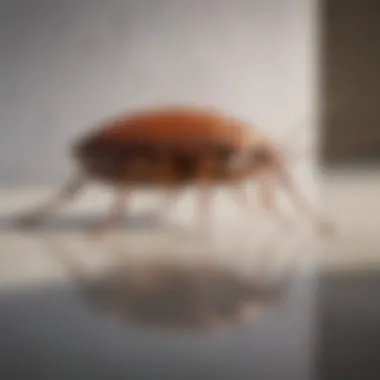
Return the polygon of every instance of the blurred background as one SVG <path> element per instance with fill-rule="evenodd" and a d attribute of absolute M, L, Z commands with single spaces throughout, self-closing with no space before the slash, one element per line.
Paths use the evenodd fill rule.
<path fill-rule="evenodd" d="M 278 133 L 302 121 L 310 113 L 314 64 L 312 35 L 315 13 L 312 0 L 263 1 L 178 1 L 170 0 L 150 1 L 50 1 L 36 0 L 32 2 L 14 1 L 3 1 L 1 15 L 1 47 L 3 51 L 1 75 L 1 114 L 2 120 L 0 181 L 4 184 L 36 185 L 58 183 L 70 172 L 69 162 L 63 158 L 69 141 L 99 121 L 119 113 L 159 104 L 174 103 L 187 103 L 219 107 L 257 124 L 271 132 Z"/>
<path fill-rule="evenodd" d="M 321 27 L 320 32 L 322 47 L 320 54 L 323 120 L 321 154 L 328 174 L 326 178 L 324 204 L 334 212 L 340 221 L 341 237 L 332 246 L 323 250 L 325 274 L 320 277 L 319 300 L 319 324 L 317 357 L 320 379 L 374 379 L 379 377 L 379 367 L 376 352 L 380 338 L 380 331 L 378 323 L 380 308 L 377 295 L 380 288 L 379 257 L 379 226 L 380 208 L 378 200 L 379 189 L 380 128 L 380 116 L 378 104 L 380 89 L 377 69 L 380 63 L 380 52 L 377 47 L 380 34 L 380 25 L 377 18 L 380 10 L 380 3 L 369 0 L 340 2 L 336 0 L 321 1 Z M 329 112 L 329 101 L 338 104 L 336 112 Z"/>
<path fill-rule="evenodd" d="M 380 9 L 376 1 L 334 0 L 230 0 L 140 0 L 14 1 L 1 0 L 0 5 L 1 88 L 0 93 L 0 209 L 2 213 L 0 240 L 0 369 L 1 379 L 117 379 L 121 378 L 242 379 L 308 379 L 320 368 L 320 379 L 347 379 L 370 378 L 364 371 L 374 368 L 379 333 L 377 322 L 380 311 L 377 300 L 378 280 L 378 227 L 380 182 L 376 162 L 380 154 L 377 69 L 380 63 L 376 48 L 380 30 L 376 17 Z M 180 103 L 215 106 L 259 126 L 274 138 L 289 135 L 291 148 L 302 149 L 310 138 L 319 147 L 291 170 L 310 199 L 318 199 L 328 215 L 337 225 L 338 234 L 333 240 L 319 244 L 311 240 L 300 250 L 311 256 L 293 283 L 284 285 L 285 300 L 262 318 L 221 335 L 159 336 L 104 320 L 86 309 L 79 293 L 69 280 L 68 268 L 74 268 L 61 257 L 76 257 L 82 268 L 91 269 L 116 249 L 112 246 L 89 242 L 76 227 L 83 215 L 103 215 L 110 193 L 101 189 L 93 189 L 62 213 L 67 217 L 57 227 L 25 232 L 6 227 L 9 216 L 42 200 L 71 175 L 72 167 L 68 155 L 69 144 L 79 135 L 109 116 L 150 106 Z M 170 251 L 169 262 L 175 255 L 181 266 L 190 257 L 208 256 L 211 263 L 226 264 L 230 272 L 250 255 L 250 267 L 258 269 L 256 236 L 236 234 L 250 227 L 249 220 L 233 209 L 225 199 L 219 199 L 218 217 L 232 243 L 218 242 L 225 250 L 200 251 L 192 246 L 178 258 L 178 247 L 184 246 L 181 238 L 166 237 L 158 227 L 131 228 L 116 250 L 124 252 L 122 257 L 161 257 L 161 251 Z M 192 217 L 191 195 L 183 199 L 175 213 L 181 221 Z M 137 195 L 138 208 L 151 204 L 152 199 Z M 272 231 L 263 221 L 263 231 Z M 316 123 L 315 114 L 319 108 L 320 116 Z M 227 289 L 232 280 L 226 275 Z M 297 248 L 302 239 L 296 235 Z M 47 245 L 47 237 L 56 243 Z"/>

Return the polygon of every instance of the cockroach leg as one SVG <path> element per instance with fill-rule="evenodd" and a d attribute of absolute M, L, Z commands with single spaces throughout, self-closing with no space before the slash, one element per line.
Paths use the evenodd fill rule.
<path fill-rule="evenodd" d="M 198 206 L 198 214 L 199 218 L 198 223 L 198 227 L 197 229 L 200 237 L 207 240 L 210 236 L 211 220 L 211 212 L 212 190 L 210 180 L 215 167 L 215 160 L 206 158 L 199 167 L 198 172 L 198 185 L 199 189 Z"/>
<path fill-rule="evenodd" d="M 278 172 L 279 179 L 282 186 L 292 200 L 294 204 L 311 218 L 316 225 L 319 231 L 324 235 L 331 235 L 335 233 L 335 226 L 331 222 L 324 219 L 321 216 L 317 215 L 313 207 L 309 203 L 299 192 L 290 174 L 286 170 L 282 168 Z"/>
<path fill-rule="evenodd" d="M 87 180 L 82 176 L 77 176 L 64 186 L 57 194 L 41 205 L 34 210 L 24 214 L 16 218 L 17 222 L 21 224 L 32 224 L 36 222 L 40 219 L 46 216 L 46 215 L 55 211 L 61 206 L 72 200 L 83 188 Z"/>
<path fill-rule="evenodd" d="M 259 198 L 265 210 L 269 213 L 273 215 L 274 214 L 278 217 L 282 226 L 287 229 L 291 226 L 291 222 L 289 218 L 282 213 L 280 211 L 277 204 L 275 191 L 276 189 L 271 177 L 266 176 L 260 180 L 258 188 Z"/>
<path fill-rule="evenodd" d="M 240 186 L 236 187 L 236 185 L 235 185 L 231 187 L 231 193 L 234 200 L 237 205 L 245 210 L 246 210 L 250 203 L 249 202 L 247 194 L 245 187 Z"/>
<path fill-rule="evenodd" d="M 203 185 L 199 191 L 198 206 L 198 218 L 199 216 L 197 228 L 198 236 L 203 239 L 207 239 L 210 237 L 211 227 L 211 206 L 212 196 L 211 189 L 208 185 Z"/>
<path fill-rule="evenodd" d="M 166 158 L 157 164 L 155 175 L 158 182 L 164 182 L 164 198 L 161 204 L 159 205 L 157 213 L 159 215 L 163 214 L 178 200 L 180 191 L 177 185 L 176 187 L 176 172 L 172 162 Z"/>
<path fill-rule="evenodd" d="M 235 202 L 237 205 L 251 216 L 252 216 L 252 205 L 248 196 L 246 187 L 244 186 L 240 186 L 234 187 L 237 185 L 234 185 L 232 189 L 231 189 L 233 193 L 233 198 Z"/>
<path fill-rule="evenodd" d="M 91 232 L 97 236 L 102 235 L 107 232 L 111 229 L 116 226 L 116 224 L 121 222 L 124 214 L 125 208 L 125 204 L 127 193 L 126 189 L 122 188 L 117 191 L 115 198 L 108 215 L 104 220 L 92 227 Z"/>

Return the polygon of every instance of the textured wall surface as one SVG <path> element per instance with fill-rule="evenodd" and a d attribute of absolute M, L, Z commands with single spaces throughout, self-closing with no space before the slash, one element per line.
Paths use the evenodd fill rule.
<path fill-rule="evenodd" d="M 8 1 L 1 1 L 0 18 L 1 78 L 0 101 L 0 184 L 48 184 L 63 180 L 70 171 L 70 163 L 67 159 L 66 143 L 99 120 L 119 112 L 162 103 L 194 103 L 218 106 L 259 124 L 270 133 L 276 133 L 296 122 L 309 111 L 312 96 L 313 66 L 313 49 L 312 38 L 315 13 L 313 0 L 123 0 L 59 0 Z"/>

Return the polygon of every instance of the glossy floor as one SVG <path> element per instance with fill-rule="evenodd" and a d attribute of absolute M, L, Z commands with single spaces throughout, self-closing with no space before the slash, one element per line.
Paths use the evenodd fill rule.
<path fill-rule="evenodd" d="M 361 175 L 360 181 L 351 174 L 344 174 L 327 180 L 327 203 L 334 206 L 328 208 L 340 231 L 338 238 L 320 249 L 304 224 L 299 223 L 292 234 L 278 232 L 275 225 L 258 213 L 253 213 L 255 221 L 227 202 L 218 203 L 219 219 L 229 222 L 216 228 L 216 243 L 201 245 L 169 216 L 166 222 L 146 217 L 130 218 L 124 230 L 103 241 L 91 240 L 82 229 L 95 219 L 89 211 L 101 214 L 97 208 L 103 201 L 91 194 L 80 206 L 34 230 L 19 230 L 9 225 L 7 217 L 2 220 L 0 266 L 0 326 L 1 378 L 24 379 L 138 379 L 159 378 L 204 379 L 309 379 L 314 371 L 315 323 L 321 312 L 316 306 L 315 253 L 320 253 L 319 268 L 333 276 L 338 272 L 378 265 L 376 235 L 375 229 L 363 227 L 362 223 L 376 216 L 376 204 L 372 202 L 380 188 L 378 178 Z M 147 265 L 158 261 L 164 266 L 168 263 L 189 270 L 190 276 L 181 299 L 200 300 L 202 305 L 217 293 L 210 292 L 204 299 L 204 289 L 225 287 L 224 295 L 234 289 L 236 298 L 246 286 L 237 290 L 235 278 L 258 279 L 266 284 L 286 273 L 292 274 L 284 292 L 254 318 L 250 315 L 243 323 L 236 323 L 243 304 L 234 305 L 227 321 L 216 318 L 222 329 L 170 333 L 126 323 L 89 307 L 74 274 L 102 273 L 111 264 L 127 264 L 137 276 L 138 292 L 157 290 L 156 282 L 143 271 Z M 3 192 L 1 199 L 4 214 L 29 203 L 33 199 L 43 197 L 48 190 L 35 193 Z M 330 293 L 330 283 L 322 277 L 323 309 L 343 318 L 334 307 L 339 299 L 351 300 L 345 286 L 340 292 Z M 200 287 L 200 267 L 224 268 L 224 276 L 208 276 Z M 216 307 L 206 317 L 218 317 L 225 306 L 212 299 Z M 168 295 L 178 282 L 164 282 Z M 190 217 L 178 223 L 183 227 L 191 218 L 191 213 L 181 212 Z M 191 209 L 191 203 L 185 200 L 179 207 Z M 157 308 L 170 305 L 165 297 Z M 365 196 L 358 199 L 358 187 Z M 339 322 L 333 329 L 338 335 Z M 349 206 L 354 208 L 354 213 L 347 211 Z M 367 248 L 361 247 L 364 237 Z"/>

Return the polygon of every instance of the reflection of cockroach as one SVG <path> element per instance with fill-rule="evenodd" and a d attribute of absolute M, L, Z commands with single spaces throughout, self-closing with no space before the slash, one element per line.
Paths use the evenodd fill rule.
<path fill-rule="evenodd" d="M 93 312 L 97 312 L 123 323 L 133 323 L 141 326 L 180 330 L 203 331 L 231 327 L 253 321 L 269 308 L 282 301 L 288 292 L 294 274 L 285 271 L 273 277 L 267 268 L 263 268 L 259 275 L 251 274 L 244 274 L 232 267 L 211 261 L 206 262 L 202 261 L 184 264 L 182 261 L 156 260 L 142 262 L 124 259 L 119 250 L 110 253 L 117 259 L 99 271 L 90 270 L 60 243 L 49 237 L 46 241 L 50 251 L 64 268 L 77 287 L 86 304 Z"/>
<path fill-rule="evenodd" d="M 276 183 L 281 185 L 297 206 L 299 206 L 321 226 L 326 227 L 326 222 L 322 222 L 309 205 L 298 193 L 295 185 L 287 170 L 285 155 L 256 128 L 239 120 L 219 112 L 198 108 L 174 107 L 143 111 L 130 115 L 118 117 L 103 124 L 97 131 L 85 136 L 74 145 L 73 154 L 79 167 L 78 174 L 62 191 L 37 210 L 21 219 L 25 221 L 33 221 L 54 209 L 77 194 L 87 180 L 96 180 L 112 185 L 117 191 L 114 205 L 109 215 L 100 226 L 103 231 L 121 219 L 124 209 L 125 196 L 133 186 L 159 186 L 167 189 L 170 201 L 174 200 L 180 189 L 187 185 L 196 185 L 199 189 L 199 213 L 202 230 L 209 225 L 211 190 L 213 186 L 218 184 L 231 185 L 240 184 L 249 179 L 259 179 L 261 199 L 265 208 L 269 211 L 278 211 L 275 204 L 274 192 Z M 240 196 L 241 200 L 246 202 L 245 196 Z"/>
<path fill-rule="evenodd" d="M 81 284 L 86 298 L 90 305 L 97 306 L 98 310 L 111 311 L 114 316 L 122 321 L 152 326 L 172 328 L 212 328 L 244 323 L 259 316 L 263 310 L 279 301 L 286 288 L 286 282 L 273 282 L 269 283 L 251 278 L 244 278 L 238 274 L 216 266 L 212 267 L 182 268 L 178 265 L 163 264 L 161 263 L 147 268 L 122 265 L 95 279 Z"/>

